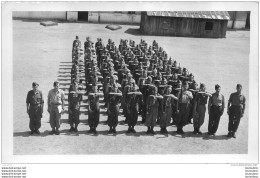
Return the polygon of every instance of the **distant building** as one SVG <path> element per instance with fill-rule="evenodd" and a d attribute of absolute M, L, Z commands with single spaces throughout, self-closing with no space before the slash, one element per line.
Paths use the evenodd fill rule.
<path fill-rule="evenodd" d="M 230 15 L 230 19 L 228 23 L 228 28 L 233 29 L 250 29 L 250 11 L 228 11 L 229 15 Z"/>
<path fill-rule="evenodd" d="M 110 23 L 127 24 L 134 24 L 138 25 L 140 24 L 141 16 L 141 12 L 133 11 L 108 11 L 106 12 L 89 12 L 88 19 L 89 22 L 104 23 Z"/>
<path fill-rule="evenodd" d="M 139 25 L 141 21 L 141 11 L 13 11 L 13 18 L 19 18 L 37 20 L 47 20 L 70 21 L 74 21 L 100 23 L 109 23 L 130 24 Z M 228 22 L 227 28 L 237 29 L 241 29 L 250 28 L 250 11 L 228 11 L 230 18 Z M 195 11 L 186 11 L 186 14 L 195 14 Z M 184 14 L 184 18 L 188 18 Z M 199 11 L 202 13 L 204 11 Z M 195 21 L 197 20 L 192 20 Z"/>
<path fill-rule="evenodd" d="M 149 11 L 147 12 L 142 12 L 141 19 L 140 27 L 140 31 L 144 34 L 150 35 L 173 36 L 198 37 L 217 38 L 224 38 L 226 35 L 228 21 L 230 17 L 227 11 Z"/>
<path fill-rule="evenodd" d="M 40 20 L 53 20 L 66 21 L 67 19 L 67 12 L 65 11 L 13 11 L 13 18 L 23 19 Z"/>
<path fill-rule="evenodd" d="M 131 11 L 78 11 L 14 11 L 13 14 L 13 18 L 24 18 L 28 19 L 47 20 L 51 20 L 74 21 L 100 23 L 109 23 L 128 24 L 132 24 L 139 25 L 140 23 L 141 16 L 141 12 Z"/>

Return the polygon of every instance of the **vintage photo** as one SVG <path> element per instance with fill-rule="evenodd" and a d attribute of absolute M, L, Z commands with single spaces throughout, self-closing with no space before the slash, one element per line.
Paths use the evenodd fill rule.
<path fill-rule="evenodd" d="M 189 10 L 145 8 L 134 11 L 125 9 L 98 10 L 100 8 L 72 9 L 62 7 L 63 10 L 30 9 L 20 10 L 16 8 L 11 12 L 12 46 L 12 83 L 13 106 L 12 115 L 12 154 L 16 156 L 43 155 L 85 156 L 96 155 L 173 155 L 200 155 L 205 156 L 216 155 L 249 155 L 249 149 L 249 123 L 258 120 L 258 111 L 252 115 L 249 111 L 257 105 L 258 98 L 250 101 L 250 95 L 258 96 L 258 93 L 250 93 L 250 87 L 258 86 L 258 77 L 255 73 L 250 79 L 250 71 L 258 69 L 258 61 L 253 60 L 252 45 L 252 11 L 231 8 L 224 10 L 216 8 L 193 9 Z M 258 134 L 254 139 L 258 140 Z"/>

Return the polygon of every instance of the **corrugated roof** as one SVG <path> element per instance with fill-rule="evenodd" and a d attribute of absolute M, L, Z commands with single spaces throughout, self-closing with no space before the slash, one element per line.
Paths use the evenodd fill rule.
<path fill-rule="evenodd" d="M 195 18 L 210 19 L 227 20 L 231 19 L 227 11 L 147 11 L 147 15 L 150 16 L 155 16 L 170 17 L 174 17 L 191 18 Z"/>

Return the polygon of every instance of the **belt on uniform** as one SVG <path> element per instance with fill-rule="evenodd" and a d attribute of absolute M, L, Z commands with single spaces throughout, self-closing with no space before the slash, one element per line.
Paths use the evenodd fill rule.
<path fill-rule="evenodd" d="M 237 107 L 243 107 L 240 105 L 232 105 L 230 106 Z"/>
<path fill-rule="evenodd" d="M 182 105 L 186 105 L 190 103 L 188 103 L 179 103 Z"/>
<path fill-rule="evenodd" d="M 197 104 L 200 105 L 205 106 L 207 104 L 201 103 Z"/>
<path fill-rule="evenodd" d="M 36 106 L 41 105 L 41 103 L 37 104 L 31 104 L 29 105 Z"/>
<path fill-rule="evenodd" d="M 212 105 L 212 107 L 216 107 L 219 108 L 223 106 L 221 105 Z"/>
<path fill-rule="evenodd" d="M 50 103 L 53 105 L 62 105 L 59 103 Z"/>

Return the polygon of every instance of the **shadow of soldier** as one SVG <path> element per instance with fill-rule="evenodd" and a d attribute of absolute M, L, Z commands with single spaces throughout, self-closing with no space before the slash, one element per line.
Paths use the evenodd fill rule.
<path fill-rule="evenodd" d="M 200 138 L 204 137 L 208 134 L 206 133 L 199 134 L 195 134 L 191 131 L 187 131 L 189 132 L 185 132 L 182 136 L 183 138 L 187 138 L 191 137 Z"/>
<path fill-rule="evenodd" d="M 33 133 L 35 134 L 30 134 L 30 131 L 16 132 L 13 133 L 13 137 L 29 137 L 33 136 L 40 137 L 45 137 L 49 135 L 50 131 L 48 130 L 44 130 L 46 131 L 42 132 L 39 134 Z"/>
<path fill-rule="evenodd" d="M 231 138 L 227 137 L 227 135 L 223 135 L 209 136 L 208 134 L 204 134 L 206 135 L 203 137 L 203 140 L 227 140 Z"/>

